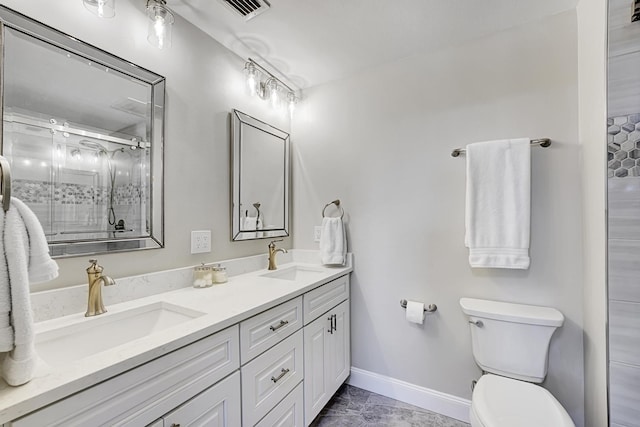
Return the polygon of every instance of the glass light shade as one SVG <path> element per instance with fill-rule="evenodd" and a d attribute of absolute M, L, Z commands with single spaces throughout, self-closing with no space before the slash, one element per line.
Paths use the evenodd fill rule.
<path fill-rule="evenodd" d="M 287 99 L 289 112 L 292 117 L 293 115 L 297 101 L 297 99 L 294 93 L 290 91 L 287 95 Z"/>
<path fill-rule="evenodd" d="M 147 7 L 147 14 L 149 18 L 148 35 L 147 39 L 150 44 L 160 49 L 168 48 L 171 47 L 171 34 L 172 26 L 175 20 L 172 12 L 160 1 L 149 1 Z"/>
<path fill-rule="evenodd" d="M 274 109 L 278 109 L 280 105 L 280 101 L 279 88 L 277 83 L 275 79 L 271 79 L 268 83 L 266 88 L 269 95 L 269 97 L 271 104 Z"/>
<path fill-rule="evenodd" d="M 248 89 L 251 96 L 256 95 L 258 89 L 259 79 L 258 71 L 253 63 L 249 62 L 245 67 L 246 75 L 246 80 Z"/>
<path fill-rule="evenodd" d="M 101 18 L 111 18 L 115 16 L 115 0 L 83 0 L 84 7 L 90 11 L 97 16 Z"/>

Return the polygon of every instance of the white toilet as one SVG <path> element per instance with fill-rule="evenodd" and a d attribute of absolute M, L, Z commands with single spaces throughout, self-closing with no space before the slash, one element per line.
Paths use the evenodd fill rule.
<path fill-rule="evenodd" d="M 473 391 L 470 418 L 472 427 L 575 427 L 569 415 L 559 402 L 546 389 L 531 383 L 541 383 L 546 376 L 549 344 L 554 331 L 564 323 L 564 316 L 557 310 L 552 308 L 508 303 L 468 298 L 460 298 L 461 309 L 469 318 L 474 359 L 485 373 L 478 381 Z"/>

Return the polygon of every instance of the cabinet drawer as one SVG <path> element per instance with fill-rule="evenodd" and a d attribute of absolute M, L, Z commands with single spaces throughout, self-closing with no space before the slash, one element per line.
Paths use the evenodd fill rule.
<path fill-rule="evenodd" d="M 242 396 L 243 426 L 253 426 L 273 408 L 303 380 L 303 334 L 300 330 L 241 368 L 242 384 Z"/>
<path fill-rule="evenodd" d="M 257 427 L 303 427 L 304 421 L 303 385 L 303 383 L 301 383 L 288 395 L 270 412 L 255 426 Z"/>
<path fill-rule="evenodd" d="M 297 298 L 284 303 L 242 322 L 240 325 L 241 364 L 243 365 L 293 333 L 302 327 L 302 297 Z"/>
<path fill-rule="evenodd" d="M 149 424 L 162 416 L 169 410 L 176 407 L 239 368 L 239 333 L 236 325 L 147 363 L 32 413 L 13 422 L 13 427 L 72 426 L 140 426 Z"/>
<path fill-rule="evenodd" d="M 322 314 L 334 307 L 349 297 L 349 275 L 345 275 L 307 293 L 303 297 L 303 302 L 304 324 L 306 325 L 317 318 Z"/>
<path fill-rule="evenodd" d="M 164 417 L 164 426 L 197 427 L 201 426 L 205 427 L 236 427 L 241 425 L 240 390 L 240 375 L 238 371 L 232 375 L 201 393 Z"/>

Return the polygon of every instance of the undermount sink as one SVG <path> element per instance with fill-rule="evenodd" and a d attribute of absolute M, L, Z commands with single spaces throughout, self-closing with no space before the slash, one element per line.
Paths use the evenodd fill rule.
<path fill-rule="evenodd" d="M 307 267 L 296 266 L 292 266 L 281 270 L 277 270 L 260 275 L 264 277 L 283 280 L 289 280 L 293 281 L 298 280 L 313 279 L 319 274 L 325 273 L 324 271 Z"/>
<path fill-rule="evenodd" d="M 158 302 L 114 313 L 107 313 L 93 317 L 80 319 L 70 324 L 42 331 L 36 333 L 36 350 L 39 356 L 50 365 L 57 365 L 81 359 L 135 340 L 156 333 L 206 314 L 201 312 L 165 302 Z"/>

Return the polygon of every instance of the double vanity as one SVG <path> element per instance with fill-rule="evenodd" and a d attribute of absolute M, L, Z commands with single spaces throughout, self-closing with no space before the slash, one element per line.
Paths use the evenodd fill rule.
<path fill-rule="evenodd" d="M 78 313 L 36 323 L 36 349 L 43 362 L 40 370 L 31 382 L 21 387 L 0 386 L 0 422 L 4 427 L 49 426 L 96 426 L 100 425 L 169 427 L 183 425 L 258 426 L 309 425 L 350 373 L 349 278 L 351 267 L 329 268 L 303 260 L 283 264 L 275 272 L 264 269 L 231 276 L 227 283 L 203 289 L 187 287 L 107 306 L 108 313 L 89 318 Z M 104 291 L 106 301 L 110 292 L 115 286 Z"/>

